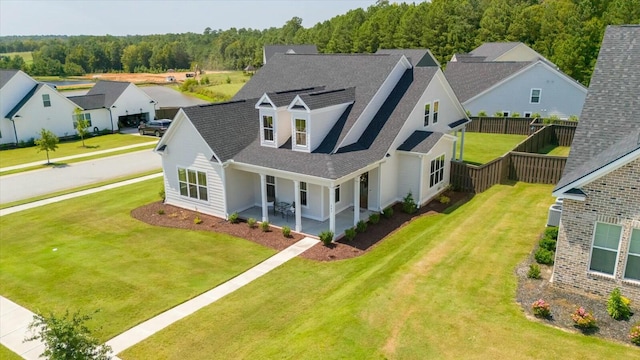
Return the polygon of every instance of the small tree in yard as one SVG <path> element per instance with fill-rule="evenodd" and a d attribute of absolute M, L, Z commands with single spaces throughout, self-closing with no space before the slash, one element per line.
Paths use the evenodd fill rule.
<path fill-rule="evenodd" d="M 87 121 L 79 108 L 76 108 L 74 112 L 75 124 L 75 128 L 78 134 L 81 138 L 83 147 L 86 147 L 84 141 L 85 136 L 88 134 L 89 123 L 88 119 Z"/>
<path fill-rule="evenodd" d="M 59 317 L 53 314 L 46 316 L 39 314 L 34 315 L 34 320 L 29 325 L 29 329 L 33 335 L 25 339 L 25 342 L 36 340 L 40 340 L 44 345 L 44 351 L 40 356 L 52 360 L 105 360 L 110 359 L 111 347 L 102 343 L 92 336 L 90 330 L 85 326 L 85 322 L 91 319 L 91 315 L 82 315 L 78 312 L 70 315 L 68 309 L 63 316 Z"/>
<path fill-rule="evenodd" d="M 58 137 L 50 131 L 43 128 L 40 132 L 40 138 L 34 141 L 37 147 L 38 152 L 45 151 L 47 155 L 47 164 L 50 164 L 49 151 L 54 151 L 57 149 L 59 141 Z"/>

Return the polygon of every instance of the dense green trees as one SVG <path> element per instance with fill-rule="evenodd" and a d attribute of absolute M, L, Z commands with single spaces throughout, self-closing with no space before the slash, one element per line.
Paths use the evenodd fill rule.
<path fill-rule="evenodd" d="M 0 57 L 0 68 L 21 68 L 33 75 L 58 75 L 114 71 L 141 72 L 174 69 L 195 69 L 196 64 L 202 69 L 241 69 L 250 64 L 257 67 L 262 64 L 262 47 L 266 44 L 316 44 L 320 52 L 334 53 L 373 52 L 380 48 L 429 48 L 443 64 L 455 53 L 468 51 L 484 42 L 493 41 L 522 41 L 555 63 L 564 71 L 584 83 L 588 83 L 606 25 L 613 24 L 640 23 L 640 0 L 438 0 L 407 4 L 380 0 L 366 9 L 355 9 L 309 28 L 302 27 L 302 19 L 295 17 L 289 20 L 280 28 L 214 30 L 209 26 L 200 34 L 191 33 L 138 36 L 80 36 L 0 37 L 0 53 L 26 51 L 33 51 L 33 64 L 26 64 L 12 57 Z"/>

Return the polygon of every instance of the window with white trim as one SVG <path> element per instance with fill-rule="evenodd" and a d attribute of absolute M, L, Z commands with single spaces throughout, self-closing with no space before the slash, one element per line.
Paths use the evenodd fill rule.
<path fill-rule="evenodd" d="M 594 238 L 591 251 L 591 256 L 589 270 L 613 276 L 615 272 L 619 247 L 620 239 L 622 231 L 622 226 L 600 222 L 595 223 Z"/>
<path fill-rule="evenodd" d="M 509 117 L 510 115 L 510 111 L 503 111 L 502 113 L 503 117 Z"/>
<path fill-rule="evenodd" d="M 532 116 L 532 112 L 524 112 L 524 117 L 526 118 L 530 118 Z"/>
<path fill-rule="evenodd" d="M 274 140 L 274 131 L 273 116 L 269 116 L 265 115 L 262 118 L 263 140 L 263 141 L 268 142 L 273 142 Z"/>
<path fill-rule="evenodd" d="M 440 101 L 434 101 L 433 106 L 433 124 L 436 124 L 438 121 L 439 102 Z"/>
<path fill-rule="evenodd" d="M 340 202 L 340 185 L 337 185 L 334 190 L 334 202 L 336 203 Z"/>
<path fill-rule="evenodd" d="M 631 230 L 631 234 L 624 276 L 625 279 L 640 281 L 640 229 L 636 228 Z"/>
<path fill-rule="evenodd" d="M 275 177 L 274 176 L 266 175 L 266 188 L 267 198 L 268 200 L 275 199 L 276 193 Z"/>
<path fill-rule="evenodd" d="M 208 200 L 207 180 L 206 172 L 204 172 L 182 168 L 178 168 L 178 175 L 180 194 L 183 196 L 206 201 Z"/>
<path fill-rule="evenodd" d="M 304 119 L 296 118 L 295 121 L 295 144 L 298 146 L 307 146 L 307 133 L 306 120 Z"/>
<path fill-rule="evenodd" d="M 432 187 L 443 181 L 444 177 L 445 156 L 444 154 L 436 158 L 431 161 L 430 174 L 430 187 Z"/>
<path fill-rule="evenodd" d="M 88 121 L 88 127 L 92 126 L 91 119 L 91 114 L 89 113 L 85 113 L 83 114 L 77 114 L 72 115 L 73 123 L 73 127 L 76 128 L 78 123 L 78 120 L 84 120 Z"/>
<path fill-rule="evenodd" d="M 538 104 L 540 103 L 541 93 L 541 89 L 532 88 L 530 94 L 530 103 L 533 104 Z"/>
<path fill-rule="evenodd" d="M 299 183 L 300 197 L 300 204 L 303 206 L 307 206 L 307 183 L 305 182 L 301 182 Z"/>
<path fill-rule="evenodd" d="M 44 107 L 49 107 L 51 106 L 50 95 L 48 94 L 44 94 L 42 95 L 43 103 Z"/>
<path fill-rule="evenodd" d="M 430 103 L 426 103 L 428 104 L 425 104 L 424 117 L 424 125 L 425 127 L 429 125 L 430 113 L 431 104 Z"/>

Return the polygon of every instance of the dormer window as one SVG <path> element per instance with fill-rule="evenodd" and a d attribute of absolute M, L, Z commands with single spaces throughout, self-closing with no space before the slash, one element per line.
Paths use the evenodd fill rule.
<path fill-rule="evenodd" d="M 296 146 L 305 147 L 307 146 L 307 123 L 306 119 L 296 118 L 295 121 L 295 144 Z"/>
<path fill-rule="evenodd" d="M 269 116 L 266 115 L 262 116 L 263 140 L 265 142 L 273 142 L 274 140 L 274 127 L 273 116 Z"/>
<path fill-rule="evenodd" d="M 439 101 L 435 100 L 433 104 L 433 122 L 435 125 L 438 121 L 439 102 Z"/>

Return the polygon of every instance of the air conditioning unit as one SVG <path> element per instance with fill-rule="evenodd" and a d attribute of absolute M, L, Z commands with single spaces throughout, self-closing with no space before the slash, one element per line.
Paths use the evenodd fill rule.
<path fill-rule="evenodd" d="M 555 227 L 559 226 L 561 216 L 562 212 L 562 207 L 563 199 L 557 199 L 556 202 L 549 207 L 549 211 L 548 215 L 547 226 L 555 226 Z"/>

